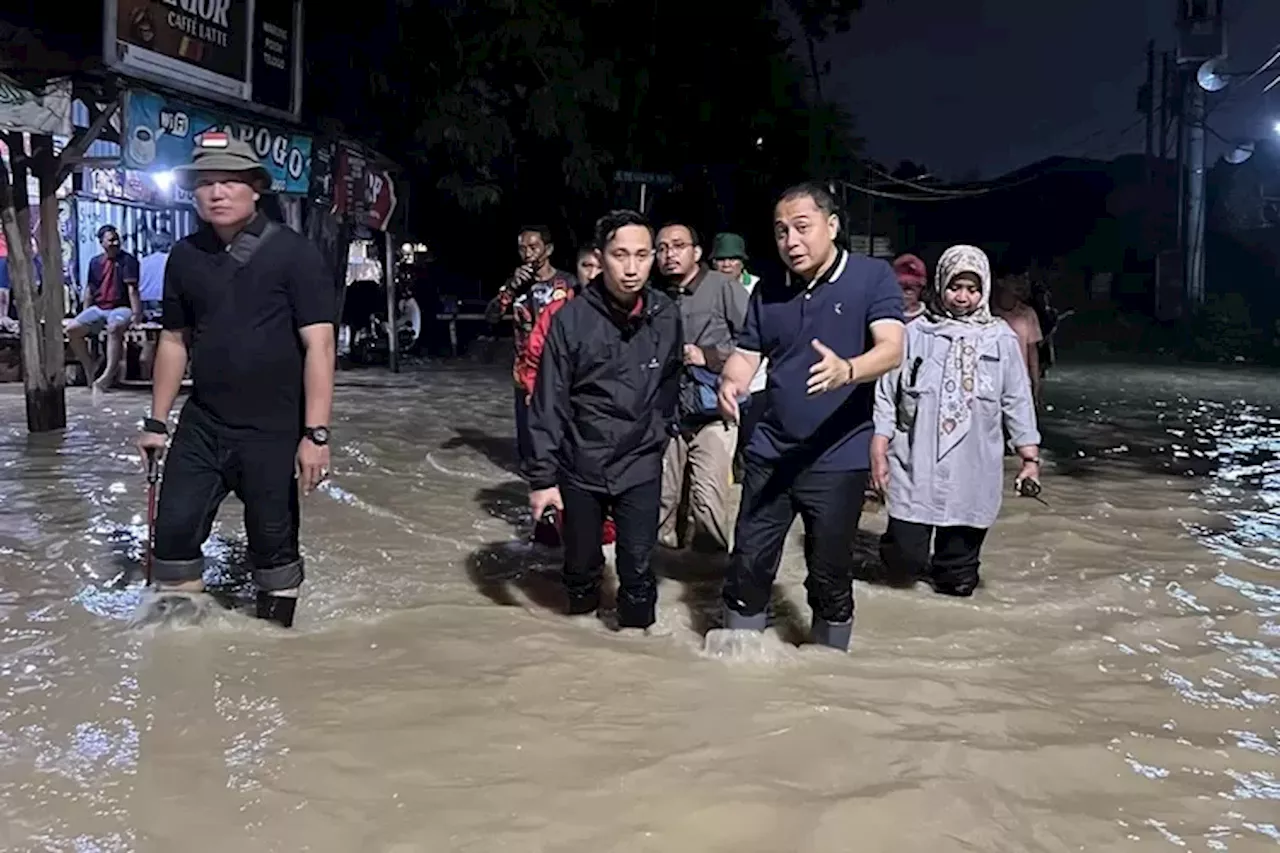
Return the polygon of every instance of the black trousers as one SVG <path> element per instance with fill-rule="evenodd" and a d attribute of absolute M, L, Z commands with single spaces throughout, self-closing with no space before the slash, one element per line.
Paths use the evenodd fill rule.
<path fill-rule="evenodd" d="M 514 391 L 514 400 L 517 462 L 521 464 L 532 455 L 532 441 L 529 426 L 529 407 L 525 400 L 526 394 L 525 389 L 517 387 Z"/>
<path fill-rule="evenodd" d="M 657 584 L 652 565 L 652 556 L 656 545 L 661 499 L 661 480 L 656 479 L 613 495 L 589 491 L 565 484 L 559 487 L 564 504 L 562 537 L 564 552 L 564 579 L 571 613 L 588 613 L 597 610 L 604 563 L 602 548 L 602 521 L 611 512 L 616 528 L 616 565 L 619 582 L 617 609 L 619 626 L 630 628 L 647 628 L 656 618 Z"/>
<path fill-rule="evenodd" d="M 852 551 L 853 538 L 859 524 L 868 471 L 817 472 L 763 461 L 748 454 L 745 460 L 741 506 L 735 531 L 735 544 L 723 594 L 726 606 L 743 616 L 754 616 L 766 610 L 786 537 L 797 513 L 801 516 L 805 529 L 806 591 L 814 615 L 834 624 L 851 620 L 854 607 L 852 587 L 854 565 Z"/>
<path fill-rule="evenodd" d="M 200 580 L 203 570 L 202 546 L 209 535 L 219 507 L 228 494 L 235 493 L 243 503 L 248 550 L 255 584 L 263 591 L 289 590 L 302 584 L 304 573 L 298 542 L 300 517 L 295 462 L 299 438 L 292 435 L 248 435 L 219 426 L 197 405 L 189 402 L 184 409 L 166 461 L 156 515 L 153 572 L 158 583 L 175 583 Z"/>
<path fill-rule="evenodd" d="M 764 412 L 766 401 L 766 391 L 758 391 L 750 395 L 750 403 L 740 414 L 740 420 L 735 457 L 735 464 L 740 470 L 745 462 L 745 451 L 755 427 L 759 422 Z"/>
<path fill-rule="evenodd" d="M 886 532 L 881 538 L 880 555 L 886 567 L 894 578 L 909 581 L 926 580 L 940 593 L 959 596 L 970 596 L 979 584 L 980 551 L 987 533 L 986 529 L 960 526 L 938 527 L 890 518 Z"/>

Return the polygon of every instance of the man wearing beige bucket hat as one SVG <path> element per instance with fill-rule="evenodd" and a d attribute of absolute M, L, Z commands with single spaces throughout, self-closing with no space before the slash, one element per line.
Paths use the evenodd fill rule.
<path fill-rule="evenodd" d="M 190 360 L 192 388 L 169 449 L 155 522 L 152 564 L 159 594 L 154 612 L 163 616 L 199 613 L 204 601 L 202 547 L 224 498 L 233 491 L 244 503 L 248 552 L 257 593 L 257 616 L 291 627 L 304 568 L 299 549 L 299 490 L 310 492 L 329 475 L 329 429 L 334 377 L 334 287 L 317 247 L 300 234 L 270 220 L 256 208 L 271 179 L 247 143 L 210 131 L 199 137 L 191 163 L 175 169 L 178 184 L 192 192 L 204 227 L 175 245 L 166 267 L 161 335 L 155 359 L 151 416 L 144 419 L 138 445 L 148 463 L 164 453 L 169 433 L 169 416 Z"/>

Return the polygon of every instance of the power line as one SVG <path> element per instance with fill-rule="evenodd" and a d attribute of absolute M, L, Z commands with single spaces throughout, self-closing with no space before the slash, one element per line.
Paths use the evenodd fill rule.
<path fill-rule="evenodd" d="M 924 195 L 909 195 L 891 192 L 846 181 L 840 182 L 846 187 L 860 193 L 874 197 L 906 202 L 943 202 L 974 198 L 1012 189 L 1031 183 L 1070 166 L 1066 163 L 1049 166 L 1033 174 L 1004 183 L 994 182 L 986 186 L 960 189 L 928 186 L 888 175 L 868 166 L 868 173 L 876 173 L 894 182 L 914 188 Z M 1145 122 L 1145 115 L 1122 128 L 1114 138 L 1113 145 L 1121 141 Z M 1075 150 L 1106 132 L 1106 127 L 1090 134 L 1065 150 Z M 1076 156 L 1085 157 L 1087 150 Z"/>

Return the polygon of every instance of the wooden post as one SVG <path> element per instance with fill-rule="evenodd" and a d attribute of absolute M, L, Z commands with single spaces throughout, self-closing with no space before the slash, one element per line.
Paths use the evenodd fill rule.
<path fill-rule="evenodd" d="M 384 276 L 386 280 L 387 292 L 387 311 L 389 331 L 389 367 L 393 373 L 399 373 L 399 353 L 398 318 L 397 314 L 398 300 L 396 281 L 396 256 L 393 236 L 389 230 L 383 233 L 385 252 Z"/>
<path fill-rule="evenodd" d="M 86 129 L 76 134 L 60 155 L 55 155 L 51 136 L 32 135 L 32 156 L 27 155 L 23 133 L 14 131 L 6 135 L 11 168 L 0 168 L 0 217 L 8 246 L 11 289 L 19 316 L 21 353 L 28 431 L 34 433 L 58 430 L 66 427 L 64 343 L 63 320 L 65 312 L 57 190 L 76 167 L 91 143 L 107 128 L 119 105 L 111 102 Z M 35 283 L 27 179 L 30 170 L 34 170 L 40 186 L 41 235 L 40 248 L 43 264 L 43 293 Z"/>
<path fill-rule="evenodd" d="M 0 168 L 0 219 L 8 246 L 8 265 L 12 293 L 19 314 L 21 352 L 28 430 L 33 433 L 57 430 L 65 427 L 65 402 L 60 383 L 56 389 L 50 387 L 42 353 L 41 311 L 38 304 L 31 247 L 30 214 L 27 196 L 27 180 L 26 157 L 21 133 L 9 134 L 10 169 Z M 59 316 L 56 320 L 59 328 L 58 357 L 61 361 L 61 324 Z M 53 222 L 56 229 L 56 209 Z"/>
<path fill-rule="evenodd" d="M 38 246 L 42 263 L 42 288 L 43 346 L 41 366 L 47 385 L 49 422 L 58 424 L 49 429 L 62 429 L 66 423 L 65 392 L 65 357 L 63 319 L 66 313 L 57 190 L 61 183 L 59 163 L 51 135 L 32 136 L 33 167 L 39 182 L 40 202 L 40 220 Z"/>

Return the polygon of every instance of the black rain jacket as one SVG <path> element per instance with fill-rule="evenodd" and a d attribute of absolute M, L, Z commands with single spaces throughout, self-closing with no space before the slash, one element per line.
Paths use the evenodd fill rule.
<path fill-rule="evenodd" d="M 647 285 L 642 291 L 638 310 L 626 316 L 605 290 L 602 277 L 598 277 L 555 314 L 542 356 L 528 418 L 533 451 L 524 462 L 522 473 L 534 490 L 562 484 L 612 496 L 661 477 L 662 457 L 676 419 L 683 359 L 683 334 L 679 311 L 671 298 Z"/>

